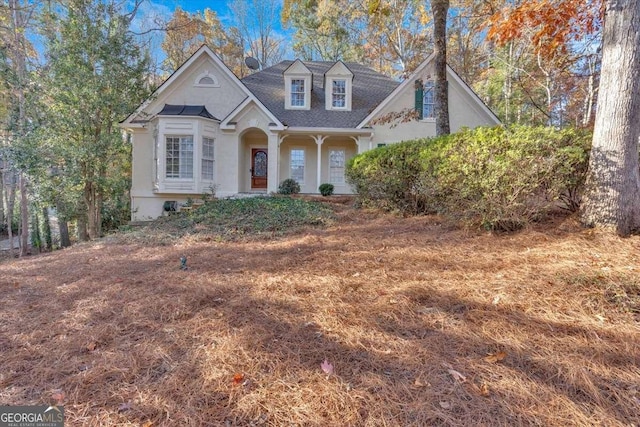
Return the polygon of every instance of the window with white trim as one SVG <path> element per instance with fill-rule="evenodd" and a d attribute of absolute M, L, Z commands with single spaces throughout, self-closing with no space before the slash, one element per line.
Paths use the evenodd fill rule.
<path fill-rule="evenodd" d="M 166 156 L 166 166 L 165 177 L 170 178 L 193 179 L 193 167 L 194 163 L 193 158 L 193 136 L 188 135 L 184 136 L 167 136 L 165 140 Z"/>
<path fill-rule="evenodd" d="M 291 107 L 305 107 L 305 79 L 291 79 Z"/>
<path fill-rule="evenodd" d="M 304 183 L 305 161 L 305 153 L 304 149 L 291 149 L 290 156 L 290 177 L 295 180 L 298 184 L 303 185 Z"/>
<path fill-rule="evenodd" d="M 433 80 L 428 80 L 424 83 L 423 94 L 423 111 L 422 118 L 435 118 L 435 97 L 434 99 L 435 84 Z"/>
<path fill-rule="evenodd" d="M 345 149 L 333 149 L 329 151 L 329 183 L 336 184 L 343 184 L 345 181 L 344 177 L 345 175 Z"/>
<path fill-rule="evenodd" d="M 332 108 L 346 108 L 346 79 L 334 79 L 332 82 Z"/>
<path fill-rule="evenodd" d="M 201 174 L 203 180 L 207 180 L 214 181 L 214 138 L 202 137 L 202 165 Z"/>

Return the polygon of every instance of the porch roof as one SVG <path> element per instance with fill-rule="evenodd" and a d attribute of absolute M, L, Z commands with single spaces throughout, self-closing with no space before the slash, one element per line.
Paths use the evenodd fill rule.
<path fill-rule="evenodd" d="M 198 116 L 219 121 L 219 119 L 210 114 L 204 105 L 177 105 L 165 104 L 162 110 L 157 114 L 160 116 Z"/>

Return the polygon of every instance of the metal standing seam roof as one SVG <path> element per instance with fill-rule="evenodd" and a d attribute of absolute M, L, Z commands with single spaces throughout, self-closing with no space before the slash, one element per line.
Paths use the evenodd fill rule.
<path fill-rule="evenodd" d="M 165 104 L 162 110 L 157 114 L 163 116 L 198 116 L 219 121 L 217 118 L 210 114 L 204 105 L 177 105 Z"/>
<path fill-rule="evenodd" d="M 285 110 L 285 90 L 284 71 L 295 61 L 283 61 L 277 64 L 242 79 L 247 88 L 286 126 L 293 127 L 311 127 L 354 128 L 401 83 L 396 81 L 363 65 L 355 63 L 344 63 L 354 75 L 352 89 L 352 111 L 337 110 L 326 110 L 325 101 L 324 74 L 336 63 L 329 61 L 316 61 L 302 62 L 312 73 L 311 110 Z"/>

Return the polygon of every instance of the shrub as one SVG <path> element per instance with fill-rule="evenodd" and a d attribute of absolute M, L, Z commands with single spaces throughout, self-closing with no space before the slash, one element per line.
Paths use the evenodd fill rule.
<path fill-rule="evenodd" d="M 280 185 L 278 189 L 278 193 L 281 194 L 285 195 L 298 194 L 300 191 L 300 186 L 298 182 L 296 180 L 289 178 L 290 179 L 285 179 Z"/>
<path fill-rule="evenodd" d="M 353 158 L 347 165 L 347 179 L 355 186 L 362 203 L 413 214 L 437 212 L 457 221 L 479 225 L 492 230 L 514 230 L 538 219 L 554 207 L 561 205 L 571 210 L 577 209 L 586 173 L 590 143 L 590 133 L 571 129 L 557 130 L 551 128 L 515 126 L 510 128 L 497 127 L 466 130 L 445 137 L 405 142 L 366 152 Z"/>
<path fill-rule="evenodd" d="M 346 179 L 355 189 L 363 205 L 381 208 L 387 210 L 399 210 L 416 214 L 426 210 L 417 191 L 424 171 L 424 163 L 421 157 L 423 151 L 434 141 L 430 140 L 414 140 L 376 148 L 354 157 L 347 162 Z"/>
<path fill-rule="evenodd" d="M 319 186 L 319 190 L 322 196 L 330 196 L 333 194 L 334 190 L 334 185 L 329 183 L 324 183 Z"/>

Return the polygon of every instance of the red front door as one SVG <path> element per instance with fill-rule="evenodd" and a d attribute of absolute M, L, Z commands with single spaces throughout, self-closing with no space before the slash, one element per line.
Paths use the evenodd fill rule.
<path fill-rule="evenodd" d="M 267 189 L 267 149 L 259 148 L 261 149 L 252 149 L 251 172 L 251 189 Z"/>

